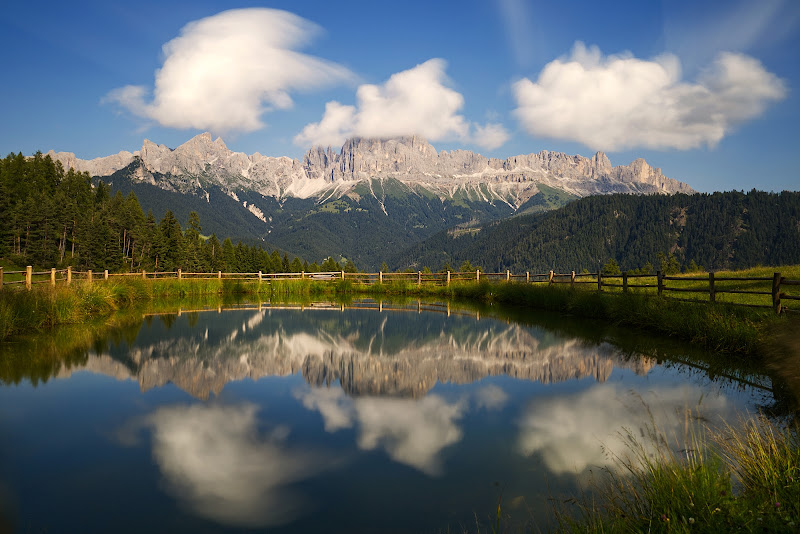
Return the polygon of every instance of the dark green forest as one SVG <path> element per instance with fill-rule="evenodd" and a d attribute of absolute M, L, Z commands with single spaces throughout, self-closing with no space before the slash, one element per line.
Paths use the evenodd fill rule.
<path fill-rule="evenodd" d="M 390 259 L 389 265 L 398 268 L 425 266 L 459 265 L 466 260 L 483 267 L 486 271 L 545 272 L 551 269 L 560 272 L 585 269 L 594 272 L 613 259 L 622 270 L 635 270 L 647 265 L 671 264 L 693 269 L 699 265 L 709 270 L 736 269 L 763 265 L 800 264 L 800 192 L 769 193 L 753 190 L 748 193 L 734 192 L 686 195 L 610 195 L 586 197 L 544 214 L 515 217 L 482 226 L 479 231 L 460 235 L 444 231 Z"/>
<path fill-rule="evenodd" d="M 608 264 L 626 271 L 648 266 L 713 270 L 800 263 L 800 193 L 733 192 L 687 195 L 604 195 L 578 199 L 558 209 L 479 225 L 481 219 L 503 217 L 502 206 L 487 205 L 476 213 L 468 199 L 455 199 L 449 204 L 407 190 L 392 181 L 373 183 L 360 199 L 342 198 L 315 205 L 312 200 L 290 199 L 271 210 L 274 232 L 269 235 L 277 248 L 255 238 L 235 244 L 228 233 L 221 242 L 214 232 L 204 231 L 201 220 L 210 219 L 213 227 L 227 218 L 235 227 L 252 232 L 239 217 L 238 202 L 224 205 L 202 201 L 194 211 L 186 199 L 197 196 L 166 192 L 148 183 L 146 215 L 133 188 L 115 187 L 70 169 L 66 172 L 60 164 L 39 153 L 30 158 L 14 153 L 0 161 L 0 257 L 19 265 L 119 271 L 158 270 L 249 272 L 333 271 L 357 269 L 351 258 L 362 268 L 375 271 L 384 259 L 392 269 L 439 269 L 444 263 L 455 267 L 469 262 L 488 271 L 533 272 L 583 270 L 595 271 Z M 566 201 L 553 190 L 532 199 L 530 210 L 545 209 Z M 316 261 L 310 264 L 282 251 L 290 250 Z M 217 191 L 218 202 L 226 202 L 229 196 Z M 436 228 L 442 230 L 422 242 L 418 242 Z"/>
<path fill-rule="evenodd" d="M 320 261 L 328 256 L 349 258 L 362 268 L 375 271 L 388 256 L 458 224 L 488 222 L 513 215 L 513 209 L 502 200 L 490 203 L 463 195 L 456 198 L 443 200 L 427 191 L 410 187 L 395 179 L 376 179 L 357 185 L 350 196 L 333 195 L 322 202 L 319 198 L 275 198 L 252 191 L 236 190 L 238 202 L 211 181 L 198 177 L 202 190 L 188 186 L 183 192 L 167 191 L 160 182 L 175 184 L 174 176 L 152 174 L 156 184 L 147 183 L 133 177 L 141 162 L 135 162 L 106 178 L 113 192 L 121 191 L 124 197 L 133 191 L 142 204 L 159 218 L 169 209 L 183 222 L 192 210 L 198 213 L 207 234 L 211 232 L 250 244 L 260 244 L 285 250 L 307 259 Z M 553 192 L 548 200 L 539 195 L 530 201 L 530 209 L 546 209 L 550 202 L 560 202 L 560 206 L 566 201 Z M 264 223 L 242 206 L 242 202 L 260 208 L 268 222 Z"/>
<path fill-rule="evenodd" d="M 329 258 L 320 265 L 303 263 L 296 257 L 290 260 L 288 255 L 274 248 L 271 252 L 258 245 L 233 244 L 229 237 L 221 242 L 214 233 L 204 238 L 199 215 L 190 211 L 183 227 L 172 211 L 167 208 L 159 221 L 150 211 L 145 215 L 134 192 L 124 195 L 119 191 L 112 195 L 109 186 L 99 180 L 93 187 L 90 174 L 64 170 L 61 164 L 39 153 L 29 159 L 21 154 L 10 154 L 0 162 L 0 257 L 20 265 L 30 264 L 46 267 L 61 267 L 72 266 L 79 269 L 108 270 L 113 272 L 146 270 L 173 271 L 180 268 L 187 272 L 257 272 L 337 271 L 343 269 L 339 263 Z M 347 263 L 344 270 L 355 270 L 353 263 Z"/>

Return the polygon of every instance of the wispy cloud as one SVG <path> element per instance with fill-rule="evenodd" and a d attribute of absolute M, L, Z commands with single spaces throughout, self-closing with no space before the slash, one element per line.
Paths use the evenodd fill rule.
<path fill-rule="evenodd" d="M 526 67 L 532 63 L 536 49 L 534 42 L 535 33 L 529 8 L 529 2 L 525 0 L 496 0 L 501 18 L 506 30 L 505 34 L 509 42 L 511 50 L 518 65 Z"/>
<path fill-rule="evenodd" d="M 494 149 L 499 147 L 506 143 L 510 137 L 509 133 L 502 124 L 496 123 L 488 123 L 485 125 L 473 124 L 473 132 L 470 139 L 473 144 L 489 149 Z"/>
<path fill-rule="evenodd" d="M 420 135 L 432 141 L 443 140 L 458 140 L 472 143 L 489 148 L 497 148 L 509 138 L 501 124 L 491 124 L 484 126 L 475 125 L 475 135 L 470 135 L 470 124 L 459 112 L 464 104 L 464 98 L 460 93 L 449 87 L 446 72 L 446 61 L 434 58 L 407 70 L 395 73 L 382 85 L 365 84 L 358 87 L 356 94 L 357 106 L 344 105 L 335 101 L 327 102 L 323 117 L 319 122 L 308 124 L 294 139 L 295 143 L 302 146 L 313 145 L 339 145 L 352 136 L 383 138 L 412 135 Z"/>
<path fill-rule="evenodd" d="M 264 127 L 261 116 L 270 110 L 290 108 L 293 103 L 290 93 L 354 79 L 349 70 L 337 64 L 295 51 L 311 40 L 320 30 L 316 25 L 289 12 L 260 8 L 251 8 L 226 11 L 188 24 L 181 31 L 180 35 L 163 46 L 165 59 L 162 66 L 156 73 L 152 99 L 148 101 L 150 90 L 140 85 L 131 85 L 115 89 L 107 94 L 103 101 L 117 103 L 133 114 L 151 120 L 165 127 L 207 129 L 217 133 L 254 131 Z"/>
<path fill-rule="evenodd" d="M 684 6 L 666 3 L 664 7 L 664 36 L 666 47 L 681 57 L 688 68 L 695 67 L 694 61 L 708 62 L 720 51 L 746 52 L 754 48 L 761 48 L 778 45 L 788 36 L 795 32 L 800 22 L 800 4 L 794 0 L 762 0 L 755 2 L 748 0 L 735 0 L 726 3 L 718 9 L 699 9 L 695 3 L 688 3 Z"/>
<path fill-rule="evenodd" d="M 576 141 L 596 150 L 617 150 L 636 147 L 659 149 L 690 149 L 705 145 L 712 147 L 740 124 L 761 115 L 769 104 L 785 97 L 786 89 L 783 81 L 765 69 L 758 60 L 742 54 L 723 53 L 692 82 L 682 82 L 680 61 L 674 55 L 666 54 L 652 60 L 638 59 L 629 54 L 604 56 L 596 46 L 588 48 L 578 41 L 570 57 L 555 60 L 546 65 L 535 83 L 526 77 L 513 85 L 517 106 L 515 114 L 530 135 Z"/>

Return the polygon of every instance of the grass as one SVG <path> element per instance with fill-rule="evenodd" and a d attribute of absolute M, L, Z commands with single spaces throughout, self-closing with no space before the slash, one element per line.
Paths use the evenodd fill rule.
<path fill-rule="evenodd" d="M 773 274 L 778 271 L 782 277 L 792 280 L 800 280 L 800 266 L 760 267 L 735 271 L 715 271 L 715 278 L 769 278 L 761 281 L 743 280 L 715 281 L 716 301 L 722 303 L 771 307 L 772 303 L 771 295 Z M 708 272 L 698 272 L 673 275 L 677 278 L 687 279 L 692 278 L 704 278 L 704 280 L 668 280 L 663 283 L 668 288 L 703 290 L 701 293 L 664 291 L 664 295 L 669 297 L 708 302 L 709 298 Z M 657 292 L 657 281 L 655 276 L 640 278 L 629 278 L 629 284 L 648 284 L 649 288 L 631 288 L 631 292 L 636 292 L 652 294 Z M 784 300 L 780 304 L 791 310 L 800 311 L 800 301 Z M 780 290 L 790 295 L 800 296 L 800 288 L 785 286 Z M 724 293 L 731 290 L 757 291 L 768 294 L 759 295 L 732 293 Z M 613 292 L 621 292 L 621 288 L 604 287 L 604 291 Z M 605 279 L 613 284 L 622 284 L 621 278 Z M 593 276 L 591 280 L 597 280 Z"/>
<path fill-rule="evenodd" d="M 36 285 L 31 292 L 0 290 L 0 339 L 5 339 L 20 332 L 85 321 L 88 317 L 107 314 L 131 303 L 165 298 L 220 294 L 249 294 L 269 298 L 308 298 L 327 295 L 412 296 L 467 300 L 489 303 L 500 303 L 595 318 L 615 324 L 637 328 L 689 341 L 705 348 L 726 353 L 755 354 L 761 352 L 771 332 L 779 328 L 783 321 L 768 309 L 738 307 L 729 302 L 695 304 L 669 299 L 654 299 L 650 288 L 623 293 L 615 288 L 597 292 L 591 283 L 571 287 L 567 284 L 532 284 L 455 280 L 449 285 L 424 284 L 418 287 L 415 279 L 387 278 L 383 284 L 366 284 L 351 280 L 318 281 L 312 280 L 275 280 L 264 282 L 230 279 L 169 279 L 147 280 L 129 277 L 88 284 L 82 281 L 75 282 L 70 288 Z M 778 269 L 787 277 L 800 279 L 800 266 L 765 268 L 718 274 L 727 277 L 766 277 Z M 722 294 L 740 300 L 769 299 L 765 296 Z M 685 287 L 707 287 L 707 282 L 687 281 Z"/>
<path fill-rule="evenodd" d="M 667 299 L 658 299 L 640 292 L 598 292 L 582 286 L 572 288 L 568 285 L 540 285 L 514 283 L 454 282 L 447 286 L 427 285 L 417 286 L 415 282 L 392 281 L 383 284 L 350 286 L 349 291 L 376 296 L 411 296 L 465 299 L 545 310 L 599 319 L 615 324 L 642 329 L 685 340 L 714 351 L 739 354 L 755 354 L 760 352 L 771 330 L 784 320 L 767 309 L 746 308 L 724 303 L 710 304 L 696 304 Z"/>
<path fill-rule="evenodd" d="M 130 307 L 135 304 L 175 298 L 190 299 L 204 295 L 256 295 L 267 298 L 305 297 L 324 294 L 332 289 L 323 283 L 308 280 L 288 281 L 277 281 L 260 284 L 256 281 L 214 279 L 202 280 L 179 280 L 175 279 L 145 280 L 137 278 L 121 278 L 100 282 L 74 281 L 71 286 L 35 285 L 31 291 L 8 289 L 0 290 L 0 340 L 6 340 L 15 335 L 50 328 L 57 325 L 76 324 L 84 323 L 98 317 L 107 317 L 118 310 Z"/>
<path fill-rule="evenodd" d="M 800 437 L 797 426 L 783 426 L 762 417 L 742 421 L 740 427 L 726 426 L 719 430 L 701 427 L 680 438 L 664 435 L 653 427 L 644 441 L 626 432 L 628 451 L 614 457 L 614 464 L 593 480 L 589 492 L 558 506 L 556 513 L 560 532 L 722 532 L 735 530 L 743 532 L 793 532 L 800 527 Z"/>
<path fill-rule="evenodd" d="M 667 435 L 652 422 L 643 436 L 626 429 L 620 431 L 627 447 L 621 451 L 607 451 L 613 460 L 611 465 L 593 473 L 588 485 L 578 490 L 578 495 L 552 497 L 555 524 L 546 530 L 561 533 L 640 533 L 797 532 L 800 528 L 800 427 L 796 424 L 779 423 L 762 416 L 743 418 L 734 425 L 728 424 L 714 427 L 687 412 L 684 435 Z M 474 532 L 509 532 L 530 533 L 543 531 L 532 519 L 520 524 L 504 514 L 500 498 L 488 524 L 476 522 Z"/>

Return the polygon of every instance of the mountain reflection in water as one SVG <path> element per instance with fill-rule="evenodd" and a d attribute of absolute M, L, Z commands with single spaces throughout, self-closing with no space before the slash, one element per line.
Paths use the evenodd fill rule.
<path fill-rule="evenodd" d="M 354 309 L 342 312 L 281 310 L 265 309 L 261 311 L 240 312 L 234 325 L 228 318 L 202 330 L 170 328 L 154 341 L 141 340 L 129 348 L 112 347 L 108 352 L 89 356 L 82 369 L 123 379 L 137 379 L 143 392 L 171 382 L 199 399 L 207 399 L 212 392 L 218 395 L 230 381 L 300 373 L 310 385 L 328 385 L 338 382 L 347 394 L 357 396 L 422 397 L 437 383 L 470 383 L 489 376 L 501 375 L 547 383 L 590 377 L 600 382 L 606 381 L 615 366 L 632 369 L 639 374 L 645 374 L 656 362 L 651 358 L 621 358 L 618 349 L 608 343 L 590 343 L 577 338 L 560 337 L 546 330 L 473 317 L 434 317 L 411 314 L 363 314 Z M 59 376 L 69 376 L 73 369 L 63 369 Z"/>

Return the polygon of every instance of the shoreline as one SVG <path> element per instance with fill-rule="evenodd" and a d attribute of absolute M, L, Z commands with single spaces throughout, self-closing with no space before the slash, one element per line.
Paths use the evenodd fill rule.
<path fill-rule="evenodd" d="M 781 330 L 788 320 L 771 312 L 722 303 L 697 303 L 677 301 L 639 293 L 600 292 L 569 287 L 528 285 L 511 282 L 490 283 L 485 281 L 454 282 L 448 286 L 422 285 L 400 282 L 366 285 L 345 281 L 288 280 L 261 283 L 237 280 L 155 280 L 124 279 L 92 284 L 77 282 L 70 286 L 38 287 L 31 291 L 0 291 L 0 340 L 5 341 L 16 335 L 44 330 L 63 324 L 78 324 L 111 315 L 118 310 L 164 298 L 189 298 L 204 295 L 255 295 L 263 297 L 328 296 L 347 296 L 351 295 L 456 299 L 490 304 L 495 303 L 596 319 L 617 325 L 684 340 L 712 351 L 741 356 L 761 356 L 768 348 L 773 332 Z"/>

